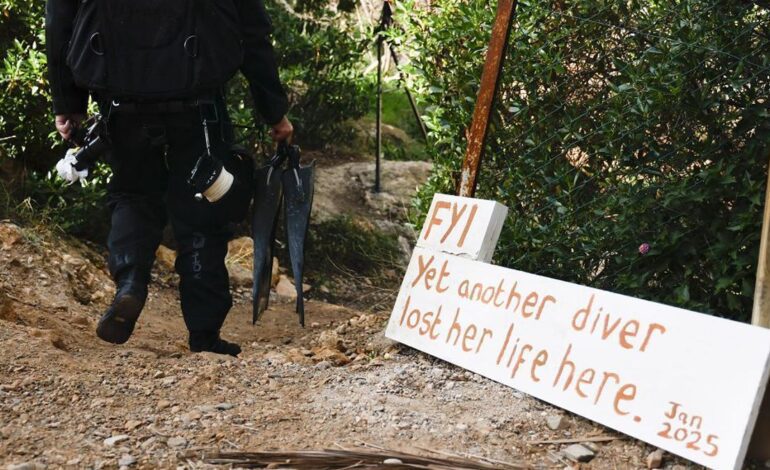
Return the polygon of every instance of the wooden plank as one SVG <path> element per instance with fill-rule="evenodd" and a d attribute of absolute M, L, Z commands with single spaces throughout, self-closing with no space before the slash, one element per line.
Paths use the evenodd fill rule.
<path fill-rule="evenodd" d="M 757 269 L 752 317 L 752 324 L 758 326 L 770 328 L 770 171 L 768 171 L 768 180 L 766 192 L 763 221 L 760 246 Z"/>
<path fill-rule="evenodd" d="M 475 195 L 479 170 L 483 156 L 484 146 L 488 132 L 490 119 L 492 114 L 494 101 L 499 87 L 499 83 L 517 2 L 516 0 L 499 0 L 496 19 L 493 28 L 491 40 L 488 48 L 481 80 L 481 84 L 471 125 L 468 135 L 468 142 L 457 194 L 464 197 L 471 197 Z"/>
<path fill-rule="evenodd" d="M 762 461 L 766 461 L 770 460 L 770 387 L 766 389 L 763 402 L 761 406 L 759 415 L 756 426 L 754 430 L 748 455 L 750 458 Z"/>
<path fill-rule="evenodd" d="M 507 207 L 494 201 L 466 198 L 441 194 L 436 194 L 429 209 L 428 218 L 416 243 L 416 246 L 435 249 L 470 259 L 487 262 L 491 261 L 508 211 Z M 477 230 L 470 231 L 471 224 Z"/>
<path fill-rule="evenodd" d="M 451 233 L 429 247 L 416 247 L 386 330 L 385 336 L 703 465 L 719 469 L 742 469 L 770 374 L 770 330 L 600 290 L 496 266 L 452 254 L 457 245 Z M 467 227 L 459 218 L 453 230 L 483 233 L 494 218 L 485 217 Z"/>

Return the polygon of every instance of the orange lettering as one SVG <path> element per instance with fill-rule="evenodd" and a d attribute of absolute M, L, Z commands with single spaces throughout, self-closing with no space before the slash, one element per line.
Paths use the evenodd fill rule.
<path fill-rule="evenodd" d="M 444 201 L 437 201 L 435 205 L 433 213 L 429 222 L 428 227 L 425 233 L 424 239 L 426 240 L 429 238 L 433 225 L 440 225 L 443 223 L 443 219 L 438 218 L 437 214 L 439 210 L 451 208 L 451 203 Z"/>

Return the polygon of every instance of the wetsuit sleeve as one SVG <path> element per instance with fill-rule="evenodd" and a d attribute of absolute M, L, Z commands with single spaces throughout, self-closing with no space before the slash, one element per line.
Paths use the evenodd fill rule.
<path fill-rule="evenodd" d="M 80 88 L 75 83 L 71 71 L 65 62 L 65 58 L 72 33 L 74 19 L 80 2 L 76 0 L 47 0 L 45 24 L 46 28 L 46 45 L 48 68 L 48 76 L 53 102 L 53 110 L 55 114 L 85 114 L 87 109 L 88 91 Z"/>
<path fill-rule="evenodd" d="M 278 123 L 287 112 L 289 107 L 286 93 L 280 81 L 274 50 L 270 38 L 272 27 L 271 21 L 265 8 L 263 0 L 240 0 L 241 25 L 244 48 L 244 60 L 241 71 L 248 80 L 257 110 L 269 125 Z"/>

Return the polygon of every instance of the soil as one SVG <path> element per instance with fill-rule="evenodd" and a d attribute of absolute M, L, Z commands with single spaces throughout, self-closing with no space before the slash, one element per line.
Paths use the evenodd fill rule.
<path fill-rule="evenodd" d="M 176 276 L 168 271 L 168 260 L 157 263 L 149 301 L 130 342 L 120 347 L 101 342 L 94 334 L 96 323 L 115 292 L 104 268 L 105 254 L 102 248 L 0 221 L 0 464 L 12 468 L 213 468 L 204 457 L 216 451 L 298 450 L 374 446 L 420 454 L 447 453 L 542 468 L 644 468 L 652 447 L 616 433 L 489 380 L 388 340 L 382 334 L 392 302 L 382 301 L 396 293 L 398 278 L 387 289 L 350 274 L 342 280 L 358 291 L 356 309 L 322 302 L 327 296 L 311 288 L 306 306 L 308 328 L 299 327 L 292 302 L 276 296 L 271 307 L 255 327 L 251 322 L 251 302 L 248 286 L 234 288 L 235 305 L 222 331 L 223 338 L 240 343 L 244 349 L 239 358 L 189 352 L 176 289 Z M 373 210 L 366 197 L 350 197 L 328 211 L 350 211 L 361 216 L 372 214 L 393 224 L 405 195 L 399 194 L 389 208 Z M 570 462 L 562 452 L 570 443 L 541 443 L 550 440 L 570 440 L 592 448 L 596 455 L 588 464 Z M 358 161 L 326 172 L 346 178 L 368 174 Z M 666 454 L 664 469 L 697 468 Z M 410 165 L 402 177 L 411 182 L 425 165 Z"/>

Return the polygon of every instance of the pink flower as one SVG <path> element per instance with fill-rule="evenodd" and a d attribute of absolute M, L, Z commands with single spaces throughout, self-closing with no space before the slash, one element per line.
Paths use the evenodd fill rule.
<path fill-rule="evenodd" d="M 650 246 L 648 243 L 643 243 L 639 246 L 638 250 L 641 255 L 645 255 L 649 252 L 651 247 Z"/>

